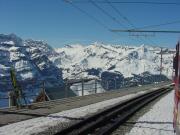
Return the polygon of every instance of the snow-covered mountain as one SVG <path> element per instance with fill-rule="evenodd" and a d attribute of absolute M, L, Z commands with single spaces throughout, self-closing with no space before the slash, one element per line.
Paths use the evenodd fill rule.
<path fill-rule="evenodd" d="M 61 48 L 54 49 L 46 43 L 42 41 L 27 40 L 23 40 L 15 35 L 14 34 L 6 35 L 0 34 L 0 57 L 1 55 L 0 64 L 0 77 L 6 81 L 10 80 L 10 76 L 9 71 L 12 66 L 15 68 L 17 76 L 20 81 L 26 81 L 33 80 L 36 82 L 40 82 L 37 80 L 45 80 L 48 85 L 56 85 L 63 84 L 63 78 L 73 79 L 77 78 L 86 77 L 99 77 L 105 71 L 121 74 L 125 77 L 130 77 L 134 74 L 140 74 L 146 71 L 148 71 L 153 74 L 159 74 L 160 70 L 160 60 L 161 58 L 160 54 L 161 48 L 142 45 L 138 47 L 136 46 L 107 45 L 100 43 L 94 43 L 88 46 L 78 45 L 80 44 L 72 45 L 67 45 Z M 173 55 L 176 51 L 172 49 L 163 48 L 163 69 L 162 73 L 170 78 L 172 75 L 172 69 Z"/>
<path fill-rule="evenodd" d="M 149 74 L 159 74 L 160 70 L 160 65 L 161 55 L 160 57 L 161 48 L 142 45 L 138 47 L 136 46 L 110 45 L 99 43 L 94 43 L 87 46 L 78 44 L 72 45 L 65 45 L 64 47 L 55 49 L 53 48 L 43 41 L 36 41 L 31 39 L 25 40 L 22 39 L 13 34 L 8 35 L 0 34 L 0 97 L 7 95 L 7 91 L 12 90 L 12 86 L 10 78 L 10 70 L 12 66 L 14 68 L 19 82 L 24 92 L 30 94 L 34 95 L 38 94 L 44 82 L 46 87 L 58 87 L 64 85 L 64 80 L 69 79 L 96 78 L 99 80 L 98 85 L 102 85 L 103 89 L 107 90 L 122 87 L 126 81 L 132 80 L 131 76 L 136 76 L 136 81 L 142 79 L 140 74 L 140 78 L 137 74 L 146 73 L 141 75 L 146 76 L 147 79 L 152 80 Z M 162 74 L 163 74 L 171 79 L 172 72 L 173 54 L 176 52 L 173 49 L 163 48 L 163 69 Z M 32 97 L 30 100 L 34 98 Z"/>
<path fill-rule="evenodd" d="M 161 48 L 159 47 L 154 47 L 142 45 L 138 47 L 136 46 L 132 46 L 110 45 L 106 45 L 99 43 L 94 43 L 88 46 L 78 45 L 80 44 L 72 45 L 67 45 L 61 48 L 56 49 L 56 51 L 59 55 L 50 58 L 56 66 L 63 69 L 63 74 L 64 78 L 72 78 L 76 77 L 79 78 L 83 76 L 84 77 L 89 77 L 88 73 L 90 69 L 95 69 L 101 72 L 106 71 L 114 72 L 117 71 L 123 74 L 123 76 L 128 77 L 132 76 L 132 74 L 140 74 L 146 71 L 148 71 L 153 74 L 159 74 L 160 72 L 160 68 L 161 54 L 160 56 Z M 163 69 L 162 74 L 166 75 L 167 77 L 171 78 L 172 74 L 173 55 L 176 51 L 172 49 L 163 48 L 163 65 L 162 63 Z"/>
<path fill-rule="evenodd" d="M 23 83 L 25 86 L 30 85 L 28 86 L 33 88 L 32 89 L 38 85 L 42 85 L 42 81 L 43 83 L 44 81 L 46 86 L 50 86 L 63 85 L 62 73 L 61 69 L 57 68 L 49 59 L 48 57 L 52 55 L 55 55 L 56 53 L 48 44 L 43 42 L 44 41 L 23 40 L 15 35 L 14 34 L 6 35 L 1 34 L 0 37 L 0 57 L 1 55 L 0 64 L 0 78 L 1 82 L 0 91 L 7 91 L 11 89 L 10 72 L 11 66 L 15 69 L 18 80 L 21 84 L 23 87 Z"/>

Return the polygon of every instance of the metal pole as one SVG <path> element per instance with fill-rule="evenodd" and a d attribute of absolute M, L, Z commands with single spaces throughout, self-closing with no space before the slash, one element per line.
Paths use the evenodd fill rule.
<path fill-rule="evenodd" d="M 124 77 L 123 79 L 123 88 L 125 84 L 125 82 Z"/>
<path fill-rule="evenodd" d="M 106 88 L 108 91 L 109 88 L 109 84 L 107 79 L 106 81 Z"/>
<path fill-rule="evenodd" d="M 145 71 L 145 63 L 144 65 L 144 73 Z"/>
<path fill-rule="evenodd" d="M 16 101 L 14 97 L 14 93 L 15 92 L 11 91 L 9 93 L 8 91 L 9 103 L 9 107 L 16 106 Z"/>
<path fill-rule="evenodd" d="M 116 78 L 114 79 L 115 83 L 115 89 L 117 89 Z"/>
<path fill-rule="evenodd" d="M 95 78 L 95 93 L 97 93 L 97 82 Z"/>
<path fill-rule="evenodd" d="M 11 92 L 8 92 L 9 104 L 9 109 L 12 105 L 12 99 Z"/>
<path fill-rule="evenodd" d="M 82 78 L 82 96 L 84 96 L 84 80 Z"/>
<path fill-rule="evenodd" d="M 46 98 L 45 95 L 46 97 L 45 92 L 45 82 L 43 80 L 43 101 L 47 100 L 46 99 Z"/>
<path fill-rule="evenodd" d="M 162 55 L 162 47 L 161 50 L 161 56 L 160 69 L 160 75 L 162 75 L 162 58 L 163 60 Z"/>
<path fill-rule="evenodd" d="M 66 80 L 65 87 L 65 99 L 67 97 L 67 93 L 68 83 Z"/>

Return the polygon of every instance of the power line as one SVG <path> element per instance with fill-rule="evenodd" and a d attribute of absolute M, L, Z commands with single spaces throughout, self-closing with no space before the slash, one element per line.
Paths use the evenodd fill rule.
<path fill-rule="evenodd" d="M 61 0 L 69 4 L 73 7 L 87 16 L 93 20 L 98 24 L 100 25 L 109 31 L 109 28 L 104 24 L 93 16 L 84 10 L 78 7 L 77 5 L 73 4 L 73 2 L 69 0 Z"/>
<path fill-rule="evenodd" d="M 119 20 L 114 17 L 114 16 L 111 16 L 111 14 L 99 6 L 93 0 L 88 0 L 93 6 L 100 10 L 103 13 L 107 16 L 112 20 L 123 27 L 122 27 L 127 29 L 127 27 L 120 22 L 119 22 Z M 112 5 L 113 6 L 113 5 Z M 112 7 L 113 8 L 113 7 Z M 114 7 L 115 8 L 115 7 Z M 117 10 L 116 11 L 117 11 Z M 119 12 L 120 13 L 120 12 Z M 119 35 L 119 34 L 118 34 Z M 132 39 L 132 38 L 131 38 Z M 134 39 L 133 40 L 134 40 Z"/>
<path fill-rule="evenodd" d="M 179 20 L 177 21 L 176 21 L 164 23 L 153 25 L 149 25 L 137 28 L 135 29 L 142 29 L 149 28 L 153 28 L 167 25 L 180 23 L 180 20 Z"/>
<path fill-rule="evenodd" d="M 126 30 L 116 29 L 114 30 L 110 30 L 113 32 L 142 32 L 155 33 L 180 33 L 180 31 L 170 30 Z"/>
<path fill-rule="evenodd" d="M 89 2 L 93 4 L 93 5 L 107 16 L 112 20 L 121 25 L 122 27 L 127 29 L 127 27 L 125 26 L 116 19 L 115 17 L 111 16 L 111 14 L 96 4 L 93 0 L 89 0 Z M 114 12 L 117 12 L 122 18 L 123 16 L 123 20 L 124 18 L 131 26 L 135 28 L 135 27 L 128 18 L 121 14 L 119 10 L 114 6 L 110 3 L 108 3 L 108 0 L 105 1 L 112 7 L 110 8 L 114 8 L 112 9 L 116 11 Z M 154 42 L 150 41 L 152 44 L 156 44 Z"/>
<path fill-rule="evenodd" d="M 133 30 L 148 28 L 154 27 L 158 27 L 160 26 L 172 24 L 179 23 L 180 21 L 176 21 L 172 22 L 164 23 L 156 25 L 151 25 L 138 28 L 125 16 L 112 4 L 115 3 L 123 3 L 138 4 L 180 4 L 180 3 L 174 2 L 175 3 L 171 2 L 172 3 L 168 2 L 170 3 L 162 2 L 144 2 L 140 1 L 134 2 L 127 2 L 111 1 L 107 0 L 103 1 L 98 1 L 90 0 L 86 1 L 73 1 L 79 3 L 83 2 L 87 3 L 91 3 L 97 8 L 103 12 L 103 13 L 109 17 L 114 21 L 124 27 L 126 27 L 121 23 L 116 19 L 116 18 L 112 16 L 102 8 L 95 3 L 105 3 L 109 4 L 112 9 L 120 15 L 118 16 L 120 16 L 134 28 Z M 160 32 L 156 31 L 158 33 L 175 33 L 175 31 L 171 32 L 173 31 Z M 154 45 L 154 42 L 150 40 L 150 43 L 151 41 Z"/>
<path fill-rule="evenodd" d="M 111 31 L 108 27 L 93 16 L 84 10 L 80 8 L 76 5 L 70 0 L 61 0 L 69 4 L 73 7 L 81 12 L 93 20 L 97 23 L 99 24 L 109 31 Z M 102 8 L 97 5 L 97 4 L 93 2 L 95 1 L 90 0 L 88 1 L 90 2 L 97 8 L 107 16 L 117 23 L 121 25 L 122 26 L 124 27 L 122 28 L 128 28 L 126 27 L 119 22 L 116 18 L 112 16 Z M 119 35 L 119 33 L 115 33 L 118 35 Z"/>
<path fill-rule="evenodd" d="M 71 5 L 71 6 L 79 11 L 87 16 L 98 24 L 104 28 L 108 31 L 111 32 L 109 27 L 104 24 L 93 16 L 87 12 L 76 5 L 70 0 L 62 0 L 62 1 L 67 3 Z M 119 35 L 119 33 L 114 33 L 117 35 Z"/>
<path fill-rule="evenodd" d="M 140 3 L 144 4 L 142 3 L 151 4 L 180 4 L 180 3 L 174 2 L 169 3 L 171 2 L 166 3 L 168 2 L 144 2 L 140 1 L 136 2 L 127 2 L 111 1 L 107 0 L 103 1 L 98 1 L 90 0 L 86 1 L 82 0 L 84 1 L 73 1 L 78 3 L 81 2 L 87 2 L 85 3 L 89 2 L 88 3 L 90 2 L 91 3 L 104 13 L 114 20 L 119 22 L 116 23 L 120 23 L 116 18 L 112 16 L 102 8 L 95 3 L 107 3 L 112 7 L 115 12 L 116 12 L 125 20 L 133 27 L 135 28 L 133 29 L 142 29 L 146 28 L 157 27 L 165 25 L 173 24 L 178 23 L 180 23 L 180 20 L 171 22 L 164 23 L 155 25 L 144 26 L 139 28 L 136 28 L 131 21 L 118 10 L 112 3 Z M 69 0 L 64 0 L 67 1 L 71 1 Z"/>
<path fill-rule="evenodd" d="M 131 21 L 118 10 L 113 4 L 108 1 L 110 0 L 106 0 L 106 1 L 113 10 L 121 17 L 126 21 L 133 27 L 135 27 Z"/>
<path fill-rule="evenodd" d="M 96 4 L 93 0 L 89 0 L 90 4 L 91 2 L 92 4 L 93 5 L 98 9 L 112 20 L 118 24 L 124 27 L 125 27 L 121 22 L 120 23 L 118 19 L 115 19 L 117 18 L 113 16 L 108 12 Z"/>
<path fill-rule="evenodd" d="M 110 2 L 109 0 L 105 0 L 112 9 L 121 17 L 128 23 L 130 24 L 130 26 L 134 28 L 135 30 L 136 28 L 136 26 L 125 16 L 111 3 Z M 152 44 L 155 44 L 153 41 L 149 40 Z M 144 39 L 143 40 L 146 42 Z"/>
<path fill-rule="evenodd" d="M 96 3 L 105 4 L 103 3 L 108 3 L 123 4 L 138 4 L 153 5 L 180 5 L 180 3 L 178 2 L 151 2 L 137 1 L 127 1 L 129 2 L 125 1 L 108 1 L 110 2 L 104 1 L 93 1 Z M 88 1 L 82 0 L 78 0 L 76 1 L 72 1 L 75 3 L 85 3 L 83 4 L 88 3 L 90 2 Z"/>

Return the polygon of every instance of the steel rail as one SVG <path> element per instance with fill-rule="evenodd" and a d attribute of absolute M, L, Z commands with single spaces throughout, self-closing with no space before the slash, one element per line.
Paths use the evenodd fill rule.
<path fill-rule="evenodd" d="M 172 87 L 164 87 L 166 88 L 161 88 L 150 92 L 125 101 L 119 104 L 109 108 L 94 115 L 89 117 L 84 120 L 74 124 L 71 126 L 65 129 L 64 129 L 54 135 L 82 135 L 87 134 L 92 135 L 90 134 L 103 135 L 107 135 L 109 134 L 120 125 L 124 123 L 127 119 L 144 106 L 146 105 L 155 99 L 159 97 L 164 94 L 173 89 Z"/>

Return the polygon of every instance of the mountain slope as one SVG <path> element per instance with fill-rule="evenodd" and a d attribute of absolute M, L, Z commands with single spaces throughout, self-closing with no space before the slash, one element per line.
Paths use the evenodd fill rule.
<path fill-rule="evenodd" d="M 59 56 L 51 58 L 55 65 L 59 66 L 58 67 L 63 69 L 64 77 L 70 77 L 72 78 L 76 76 L 72 75 L 75 74 L 79 74 L 76 77 L 86 76 L 88 76 L 86 71 L 93 68 L 97 69 L 101 69 L 103 71 L 109 70 L 110 71 L 117 71 L 122 73 L 125 77 L 129 77 L 132 76 L 132 73 L 137 74 L 144 73 L 142 72 L 148 71 L 152 73 L 153 74 L 159 74 L 160 70 L 160 54 L 161 48 L 157 47 L 152 47 L 143 45 L 138 47 L 114 45 L 107 45 L 96 43 L 93 44 L 88 46 L 76 45 L 69 45 L 62 48 L 60 48 L 56 49 L 56 50 L 59 55 Z M 169 77 L 171 77 L 172 73 L 172 66 L 174 50 L 165 48 L 163 50 L 163 74 Z M 84 72 L 80 75 L 79 72 Z"/>
<path fill-rule="evenodd" d="M 24 84 L 26 85 L 28 84 L 32 86 L 32 90 L 34 88 L 33 85 L 40 85 L 40 83 L 45 82 L 45 85 L 50 86 L 63 85 L 62 73 L 61 69 L 57 68 L 49 59 L 48 57 L 53 54 L 57 53 L 49 46 L 45 43 L 41 41 L 37 41 L 29 40 L 24 41 L 20 38 L 13 34 L 9 35 L 5 35 L 1 34 L 0 37 L 0 54 L 2 58 L 1 60 L 0 58 L 0 68 L 2 69 L 0 72 L 0 79 L 2 83 L 1 85 L 5 84 L 3 88 L 2 86 L 0 91 L 7 91 L 13 88 L 12 87 L 12 86 L 6 84 L 11 84 L 10 77 L 10 68 L 12 67 L 15 69 L 17 77 L 19 82 L 23 82 L 22 85 Z M 3 84 L 3 80 L 7 82 Z"/>
<path fill-rule="evenodd" d="M 67 45 L 61 48 L 54 49 L 43 41 L 36 41 L 31 39 L 25 40 L 22 39 L 13 34 L 7 35 L 0 34 L 0 98 L 7 96 L 7 92 L 13 90 L 10 78 L 10 70 L 12 66 L 15 69 L 18 80 L 23 90 L 26 95 L 35 95 L 27 99 L 32 102 L 33 100 L 38 94 L 42 88 L 43 84 L 45 84 L 45 87 L 58 87 L 64 85 L 64 79 L 77 79 L 81 80 L 81 78 L 96 78 L 99 80 L 98 85 L 102 85 L 103 89 L 108 90 L 125 86 L 129 86 L 132 84 L 128 84 L 131 80 L 141 83 L 142 77 L 147 78 L 146 83 L 150 83 L 154 82 L 154 76 L 158 81 L 160 77 L 156 75 L 160 73 L 160 54 L 161 48 L 157 47 L 152 47 L 143 45 L 138 47 L 136 46 L 107 45 L 99 43 L 94 43 L 90 45 L 86 46 L 80 45 L 79 44 L 73 45 Z M 166 75 L 167 77 L 171 78 L 172 72 L 173 55 L 175 52 L 175 50 L 163 48 L 163 69 L 162 74 Z M 7 100 L 5 104 L 3 101 L 3 106 L 8 104 Z M 107 83 L 109 84 L 107 87 Z"/>

